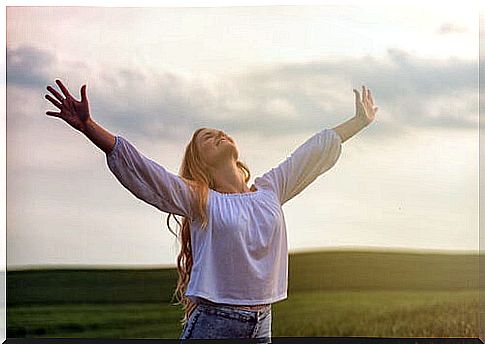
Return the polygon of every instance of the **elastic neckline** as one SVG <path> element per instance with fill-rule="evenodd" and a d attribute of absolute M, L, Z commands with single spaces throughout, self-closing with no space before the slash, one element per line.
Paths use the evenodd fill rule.
<path fill-rule="evenodd" d="M 255 191 L 240 193 L 222 193 L 217 191 L 210 188 L 209 189 L 210 191 L 219 196 L 224 197 L 232 197 L 230 198 L 239 197 L 249 197 L 254 196 L 261 193 L 263 189 L 259 188 Z"/>

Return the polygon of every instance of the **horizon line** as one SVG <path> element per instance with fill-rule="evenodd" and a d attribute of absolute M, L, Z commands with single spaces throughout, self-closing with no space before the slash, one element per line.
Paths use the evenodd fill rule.
<path fill-rule="evenodd" d="M 403 253 L 426 254 L 437 254 L 474 255 L 480 252 L 478 250 L 440 249 L 418 248 L 394 247 L 372 246 L 353 246 L 322 247 L 294 249 L 289 251 L 289 255 L 293 254 L 312 253 L 343 251 L 352 252 L 365 251 L 370 253 L 374 252 Z M 38 270 L 57 269 L 55 270 L 72 269 L 146 269 L 171 269 L 176 268 L 176 264 L 89 264 L 64 264 L 49 263 L 45 264 L 33 264 L 7 265 L 7 271 Z"/>

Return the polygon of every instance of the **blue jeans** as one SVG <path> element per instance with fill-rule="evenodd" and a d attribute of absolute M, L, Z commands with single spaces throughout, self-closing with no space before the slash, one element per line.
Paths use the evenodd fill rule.
<path fill-rule="evenodd" d="M 254 343 L 271 343 L 271 304 L 260 310 L 245 310 L 236 308 L 229 305 L 216 305 L 200 302 L 190 316 L 182 331 L 180 338 L 182 343 L 185 343 L 184 339 L 199 339 L 242 338 L 255 338 Z"/>

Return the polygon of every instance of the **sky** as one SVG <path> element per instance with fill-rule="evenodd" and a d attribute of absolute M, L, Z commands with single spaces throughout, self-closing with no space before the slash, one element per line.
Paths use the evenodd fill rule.
<path fill-rule="evenodd" d="M 376 121 L 345 142 L 337 164 L 284 206 L 290 252 L 314 249 L 386 248 L 467 251 L 479 251 L 478 206 L 478 126 L 479 122 L 478 69 L 479 44 L 478 13 L 473 6 L 446 5 L 440 6 L 354 4 L 346 5 L 124 8 L 100 7 L 6 7 L 7 171 L 7 269 L 35 265 L 175 265 L 179 245 L 165 225 L 166 214 L 132 196 L 108 170 L 104 153 L 85 137 L 60 120 L 44 114 L 57 109 L 43 96 L 58 77 L 79 100 L 81 86 L 86 83 L 92 118 L 112 133 L 125 137 L 143 153 L 177 174 L 184 149 L 195 129 L 202 126 L 224 129 L 237 141 L 241 159 L 252 169 L 250 182 L 283 160 L 315 132 L 341 124 L 355 115 L 353 88 L 370 87 L 378 109 Z"/>

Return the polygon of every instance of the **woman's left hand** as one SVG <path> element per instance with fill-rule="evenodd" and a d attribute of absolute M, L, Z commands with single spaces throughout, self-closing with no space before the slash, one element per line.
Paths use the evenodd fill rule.
<path fill-rule="evenodd" d="M 356 112 L 355 117 L 362 121 L 366 126 L 372 122 L 375 118 L 375 115 L 378 109 L 374 104 L 370 90 L 364 86 L 362 86 L 362 98 L 359 92 L 355 89 L 353 89 L 356 96 L 355 100 Z"/>

